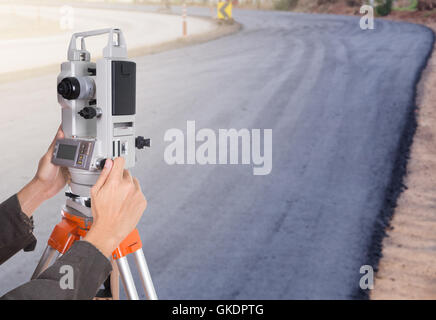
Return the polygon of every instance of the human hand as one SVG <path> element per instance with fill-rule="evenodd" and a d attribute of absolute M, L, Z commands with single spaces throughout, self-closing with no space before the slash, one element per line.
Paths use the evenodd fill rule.
<path fill-rule="evenodd" d="M 23 212 L 30 217 L 36 209 L 41 203 L 57 194 L 65 185 L 69 181 L 70 176 L 67 168 L 63 168 L 55 165 L 51 162 L 52 156 L 57 139 L 61 139 L 64 138 L 64 134 L 60 126 L 57 133 L 44 156 L 40 159 L 37 171 L 33 179 L 22 189 L 17 194 L 20 205 Z"/>
<path fill-rule="evenodd" d="M 59 191 L 63 189 L 66 184 L 70 179 L 70 175 L 68 169 L 60 166 L 54 165 L 51 161 L 55 146 L 58 139 L 64 139 L 64 134 L 60 126 L 57 133 L 47 151 L 41 159 L 40 159 L 36 175 L 35 175 L 34 179 L 37 180 L 41 187 L 41 192 L 44 193 L 46 199 L 50 198 L 57 194 Z"/>
<path fill-rule="evenodd" d="M 140 219 L 147 205 L 146 200 L 141 190 L 138 180 L 130 175 L 129 171 L 124 169 L 125 162 L 124 158 L 117 158 L 114 160 L 107 159 L 104 167 L 98 180 L 91 190 L 91 204 L 93 219 L 92 227 L 85 237 L 84 240 L 89 242 L 99 249 L 105 256 L 109 257 L 122 241 L 133 231 Z"/>

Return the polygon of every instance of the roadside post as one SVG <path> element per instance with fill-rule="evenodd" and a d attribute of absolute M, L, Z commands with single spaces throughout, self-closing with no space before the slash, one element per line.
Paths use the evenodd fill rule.
<path fill-rule="evenodd" d="M 182 31 L 183 37 L 186 37 L 187 35 L 187 12 L 186 3 L 184 0 L 183 4 L 182 15 Z"/>

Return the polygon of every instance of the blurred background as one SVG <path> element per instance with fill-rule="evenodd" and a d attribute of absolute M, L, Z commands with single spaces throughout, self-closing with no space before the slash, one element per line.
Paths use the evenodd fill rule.
<path fill-rule="evenodd" d="M 60 63 L 66 58 L 66 46 L 72 33 L 78 31 L 97 29 L 112 26 L 117 26 L 122 29 L 129 40 L 128 45 L 130 50 L 147 46 L 151 46 L 176 39 L 181 38 L 181 15 L 165 15 L 154 13 L 131 10 L 117 10 L 113 7 L 108 6 L 106 11 L 102 5 L 98 8 L 74 7 L 75 2 L 51 1 L 29 1 L 25 2 L 9 1 L 0 1 L 1 28 L 0 39 L 0 49 L 3 58 L 0 62 L 0 74 L 45 67 Z M 190 35 L 207 32 L 213 27 L 209 20 L 188 18 Z M 96 39 L 89 39 L 89 48 L 91 52 L 95 53 L 94 58 L 98 57 L 105 40 L 103 36 Z M 82 0 L 77 2 L 83 4 Z"/>

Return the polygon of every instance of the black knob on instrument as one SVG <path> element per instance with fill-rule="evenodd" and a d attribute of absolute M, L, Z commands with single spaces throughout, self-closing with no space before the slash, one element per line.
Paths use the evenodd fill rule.
<path fill-rule="evenodd" d="M 104 167 L 106 162 L 106 158 L 102 159 L 98 159 L 96 163 L 96 165 L 97 169 L 102 170 Z"/>
<path fill-rule="evenodd" d="M 79 114 L 79 115 L 86 119 L 92 119 L 97 116 L 97 110 L 93 107 L 85 107 L 77 113 Z"/>
<path fill-rule="evenodd" d="M 58 84 L 57 89 L 58 94 L 59 94 L 65 99 L 71 100 L 76 99 L 79 97 L 80 93 L 80 84 L 78 80 L 76 78 L 72 77 L 69 77 L 62 79 L 62 81 Z"/>
<path fill-rule="evenodd" d="M 139 149 L 143 149 L 145 147 L 150 147 L 151 145 L 151 139 L 147 138 L 147 139 L 142 136 L 137 136 L 135 140 L 135 147 Z"/>

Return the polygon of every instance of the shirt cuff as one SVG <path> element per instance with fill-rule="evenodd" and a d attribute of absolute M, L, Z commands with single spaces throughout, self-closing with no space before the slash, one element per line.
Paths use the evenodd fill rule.
<path fill-rule="evenodd" d="M 18 199 L 17 193 L 6 200 L 2 205 L 8 213 L 9 218 L 9 222 L 13 225 L 14 237 L 16 239 L 21 239 L 22 243 L 21 247 L 22 247 L 24 251 L 34 251 L 37 241 L 33 234 L 34 224 L 33 217 L 29 218 L 26 214 L 22 212 L 21 206 Z"/>

